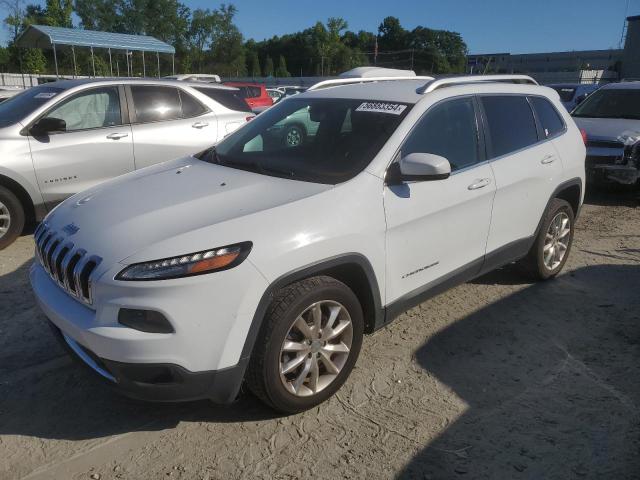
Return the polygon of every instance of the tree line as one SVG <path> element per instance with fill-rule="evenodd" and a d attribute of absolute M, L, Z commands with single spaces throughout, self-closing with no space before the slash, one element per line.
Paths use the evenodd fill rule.
<path fill-rule="evenodd" d="M 216 9 L 191 9 L 176 0 L 47 0 L 43 4 L 27 4 L 22 0 L 0 0 L 8 13 L 3 23 L 10 32 L 10 41 L 6 47 L 0 47 L 0 68 L 4 71 L 22 71 L 26 73 L 54 73 L 52 51 L 16 48 L 15 40 L 31 24 L 73 27 L 73 13 L 79 18 L 79 28 L 130 34 L 150 35 L 175 46 L 175 71 L 186 73 L 214 73 L 226 77 L 272 77 L 334 75 L 358 66 L 374 65 L 414 70 L 418 73 L 456 73 L 465 71 L 467 46 L 459 33 L 419 26 L 411 30 L 405 29 L 396 17 L 386 17 L 380 24 L 377 32 L 349 30 L 347 21 L 338 17 L 329 18 L 325 23 L 319 21 L 305 30 L 260 41 L 245 39 L 235 23 L 237 8 L 231 4 L 222 4 Z M 107 54 L 96 49 L 93 64 L 86 49 L 76 49 L 76 68 L 78 74 L 91 75 L 95 66 L 97 75 L 110 75 Z M 59 49 L 58 56 L 60 74 L 72 75 L 74 68 L 69 49 Z M 130 57 L 132 74 L 142 76 L 142 60 L 138 54 Z M 163 74 L 171 73 L 172 60 L 163 55 L 160 68 Z M 123 74 L 126 62 L 125 55 L 115 55 L 116 69 Z M 147 61 L 146 75 L 157 75 L 156 62 Z"/>

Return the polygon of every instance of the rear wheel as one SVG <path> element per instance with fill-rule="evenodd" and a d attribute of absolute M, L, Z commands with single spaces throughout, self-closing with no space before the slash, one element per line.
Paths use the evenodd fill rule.
<path fill-rule="evenodd" d="M 572 243 L 574 231 L 574 215 L 573 210 L 569 203 L 560 199 L 554 199 L 546 212 L 541 228 L 532 247 L 527 256 L 520 263 L 534 278 L 544 280 L 556 276 L 562 269 L 567 260 Z"/>
<path fill-rule="evenodd" d="M 306 136 L 304 128 L 302 126 L 293 124 L 286 127 L 284 137 L 284 142 L 287 147 L 295 147 L 299 146 L 303 144 Z"/>
<path fill-rule="evenodd" d="M 253 352 L 246 378 L 249 387 L 255 395 L 275 409 L 287 413 L 294 413 L 312 408 L 332 396 L 342 385 L 348 377 L 356 361 L 361 347 L 364 327 L 362 309 L 356 296 L 346 285 L 330 277 L 320 276 L 297 282 L 279 291 L 269 309 L 262 328 L 260 339 Z"/>
<path fill-rule="evenodd" d="M 17 237 L 21 234 L 25 223 L 25 215 L 23 207 L 17 197 L 9 190 L 4 187 L 0 186 L 0 250 L 5 248 L 15 241 Z"/>

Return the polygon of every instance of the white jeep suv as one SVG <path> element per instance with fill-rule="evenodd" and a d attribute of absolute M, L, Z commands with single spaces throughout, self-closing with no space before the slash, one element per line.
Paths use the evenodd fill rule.
<path fill-rule="evenodd" d="M 283 412 L 300 412 L 328 399 L 345 382 L 357 359 L 364 334 L 383 327 L 402 312 L 449 287 L 518 260 L 539 280 L 556 276 L 566 262 L 583 196 L 585 147 L 581 135 L 555 91 L 522 76 L 481 76 L 452 78 L 338 79 L 282 101 L 205 152 L 127 174 L 69 198 L 48 215 L 35 234 L 37 259 L 29 275 L 38 301 L 60 339 L 77 357 L 119 390 L 136 398 L 163 401 L 209 398 L 221 403 L 235 400 L 243 381 L 262 401 Z M 287 146 L 271 127 L 303 110 L 319 128 L 296 146 Z"/>

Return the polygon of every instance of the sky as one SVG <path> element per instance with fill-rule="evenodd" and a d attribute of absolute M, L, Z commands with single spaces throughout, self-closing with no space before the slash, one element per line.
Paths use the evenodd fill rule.
<path fill-rule="evenodd" d="M 619 48 L 625 16 L 640 15 L 640 0 L 359 0 L 227 0 L 226 3 L 232 3 L 239 9 L 236 23 L 245 37 L 260 40 L 305 29 L 319 20 L 323 21 L 332 16 L 338 16 L 347 20 L 350 30 L 376 31 L 381 20 L 387 16 L 396 16 L 407 30 L 419 25 L 436 29 L 445 29 L 459 32 L 467 44 L 470 53 L 524 53 Z M 218 1 L 182 0 L 190 9 L 219 7 Z M 7 43 L 8 31 L 3 27 L 0 42 Z M 6 17 L 6 10 L 0 5 L 0 18 Z"/>

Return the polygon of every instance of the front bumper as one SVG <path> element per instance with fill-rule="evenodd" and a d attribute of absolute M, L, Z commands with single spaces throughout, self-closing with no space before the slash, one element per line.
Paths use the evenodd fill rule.
<path fill-rule="evenodd" d="M 55 336 L 68 353 L 81 364 L 88 368 L 108 385 L 126 396 L 139 400 L 155 402 L 175 402 L 210 399 L 217 403 L 224 404 L 232 402 L 238 395 L 243 379 L 247 361 L 243 360 L 238 365 L 217 371 L 191 372 L 177 365 L 167 364 L 139 364 L 118 362 L 98 357 L 97 355 L 71 338 L 50 322 L 49 324 Z"/>
<path fill-rule="evenodd" d="M 208 398 L 221 403 L 231 402 L 238 393 L 248 358 L 243 358 L 242 351 L 258 300 L 264 290 L 264 280 L 250 263 L 246 262 L 220 275 L 213 274 L 158 282 L 115 282 L 110 272 L 94 283 L 95 293 L 93 309 L 78 301 L 62 289 L 36 261 L 30 271 L 30 281 L 38 303 L 67 349 L 108 383 L 127 395 L 139 399 L 155 401 L 175 401 Z M 152 309 L 163 313 L 175 329 L 174 333 L 150 333 L 137 330 L 118 323 L 118 313 L 121 308 Z"/>

